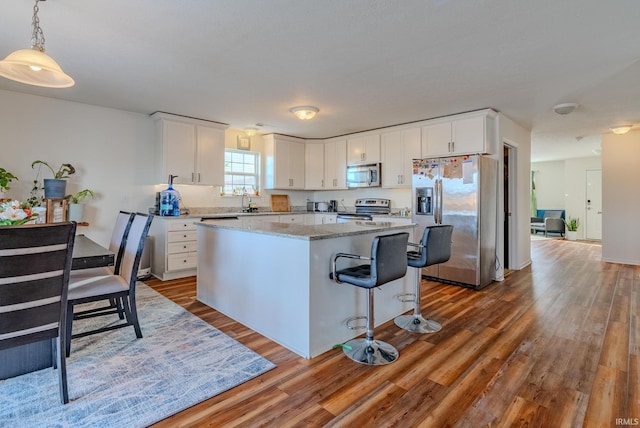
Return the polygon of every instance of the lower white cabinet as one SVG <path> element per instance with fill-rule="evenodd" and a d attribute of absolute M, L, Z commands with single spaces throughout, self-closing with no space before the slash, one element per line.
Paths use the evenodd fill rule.
<path fill-rule="evenodd" d="M 152 275 L 162 280 L 167 280 L 196 275 L 197 265 L 197 235 L 195 222 L 199 219 L 172 219 L 160 217 L 156 217 L 151 227 L 149 235 L 154 237 L 151 268 Z"/>

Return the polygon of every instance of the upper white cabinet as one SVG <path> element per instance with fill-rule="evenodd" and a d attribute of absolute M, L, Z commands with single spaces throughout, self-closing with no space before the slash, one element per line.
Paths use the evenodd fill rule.
<path fill-rule="evenodd" d="M 325 146 L 323 142 L 313 142 L 307 141 L 305 144 L 305 189 L 312 190 L 324 190 L 326 187 L 326 181 L 324 176 L 325 156 Z"/>
<path fill-rule="evenodd" d="M 382 133 L 381 138 L 382 166 L 382 187 L 411 187 L 412 169 L 412 160 L 415 158 L 421 158 L 421 131 L 420 127 L 416 127 L 406 129 Z"/>
<path fill-rule="evenodd" d="M 303 139 L 272 134 L 264 136 L 265 154 L 265 187 L 268 189 L 304 189 L 305 171 L 305 144 Z"/>
<path fill-rule="evenodd" d="M 496 112 L 489 109 L 463 114 L 438 119 L 426 122 L 422 129 L 422 157 L 448 156 L 479 153 L 484 154 L 490 154 L 495 151 L 494 145 Z"/>
<path fill-rule="evenodd" d="M 348 162 L 350 164 L 354 164 L 373 163 L 380 162 L 380 136 L 379 132 L 374 134 L 360 135 L 356 134 L 347 138 Z"/>
<path fill-rule="evenodd" d="M 224 185 L 224 163 L 225 131 L 227 125 L 163 113 L 155 113 L 151 116 L 156 122 L 157 143 L 155 156 L 156 166 L 156 179 L 158 183 L 166 183 L 169 175 L 175 175 L 174 184 Z"/>
<path fill-rule="evenodd" d="M 324 145 L 324 190 L 330 190 L 347 189 L 346 180 L 347 150 L 347 140 L 343 138 L 341 139 L 337 139 L 327 140 Z"/>

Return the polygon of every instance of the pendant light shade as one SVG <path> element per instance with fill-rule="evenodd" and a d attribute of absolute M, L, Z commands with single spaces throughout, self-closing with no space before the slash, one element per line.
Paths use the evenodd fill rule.
<path fill-rule="evenodd" d="M 75 82 L 72 78 L 63 72 L 61 68 L 55 60 L 43 52 L 37 49 L 21 49 L 10 54 L 2 61 L 0 61 L 0 76 L 22 83 L 43 87 L 56 88 L 65 88 L 73 86 Z"/>
<path fill-rule="evenodd" d="M 34 11 L 32 23 L 33 30 L 32 37 L 32 49 L 21 49 L 10 54 L 2 61 L 0 61 L 0 76 L 22 83 L 37 86 L 53 88 L 64 88 L 73 86 L 75 82 L 71 77 L 64 73 L 56 61 L 45 53 L 44 45 L 45 41 L 43 32 L 39 24 L 38 11 L 38 2 L 43 0 L 35 0 Z"/>

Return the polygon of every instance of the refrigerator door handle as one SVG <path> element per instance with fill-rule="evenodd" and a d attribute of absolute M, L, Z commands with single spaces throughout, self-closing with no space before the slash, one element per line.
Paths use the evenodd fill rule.
<path fill-rule="evenodd" d="M 437 178 L 435 185 L 435 201 L 434 220 L 436 224 L 441 224 L 442 220 L 442 180 Z"/>

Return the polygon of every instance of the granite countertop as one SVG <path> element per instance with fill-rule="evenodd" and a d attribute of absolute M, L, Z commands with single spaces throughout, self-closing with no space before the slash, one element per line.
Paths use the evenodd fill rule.
<path fill-rule="evenodd" d="M 219 212 L 205 213 L 201 212 L 195 213 L 191 213 L 178 216 L 163 216 L 155 215 L 159 219 L 200 219 L 205 218 L 210 219 L 232 217 L 246 218 L 248 217 L 278 215 L 290 215 L 313 214 L 339 214 L 342 212 L 315 212 L 301 211 L 279 212 L 268 211 L 248 212 L 231 212 Z M 384 217 L 395 218 L 405 218 L 410 219 L 410 216 L 402 216 L 397 213 L 392 213 L 387 215 L 374 214 L 373 217 L 377 220 Z M 356 211 L 346 211 L 352 214 Z"/>
<path fill-rule="evenodd" d="M 378 232 L 399 231 L 413 228 L 416 225 L 409 223 L 409 224 L 393 222 L 375 221 L 357 221 L 344 223 L 315 225 L 310 225 L 291 223 L 278 223 L 255 220 L 248 218 L 233 220 L 212 220 L 196 223 L 199 226 L 203 227 L 228 229 L 246 232 L 265 234 L 288 238 L 306 240 L 315 240 L 336 238 L 340 237 Z"/>

